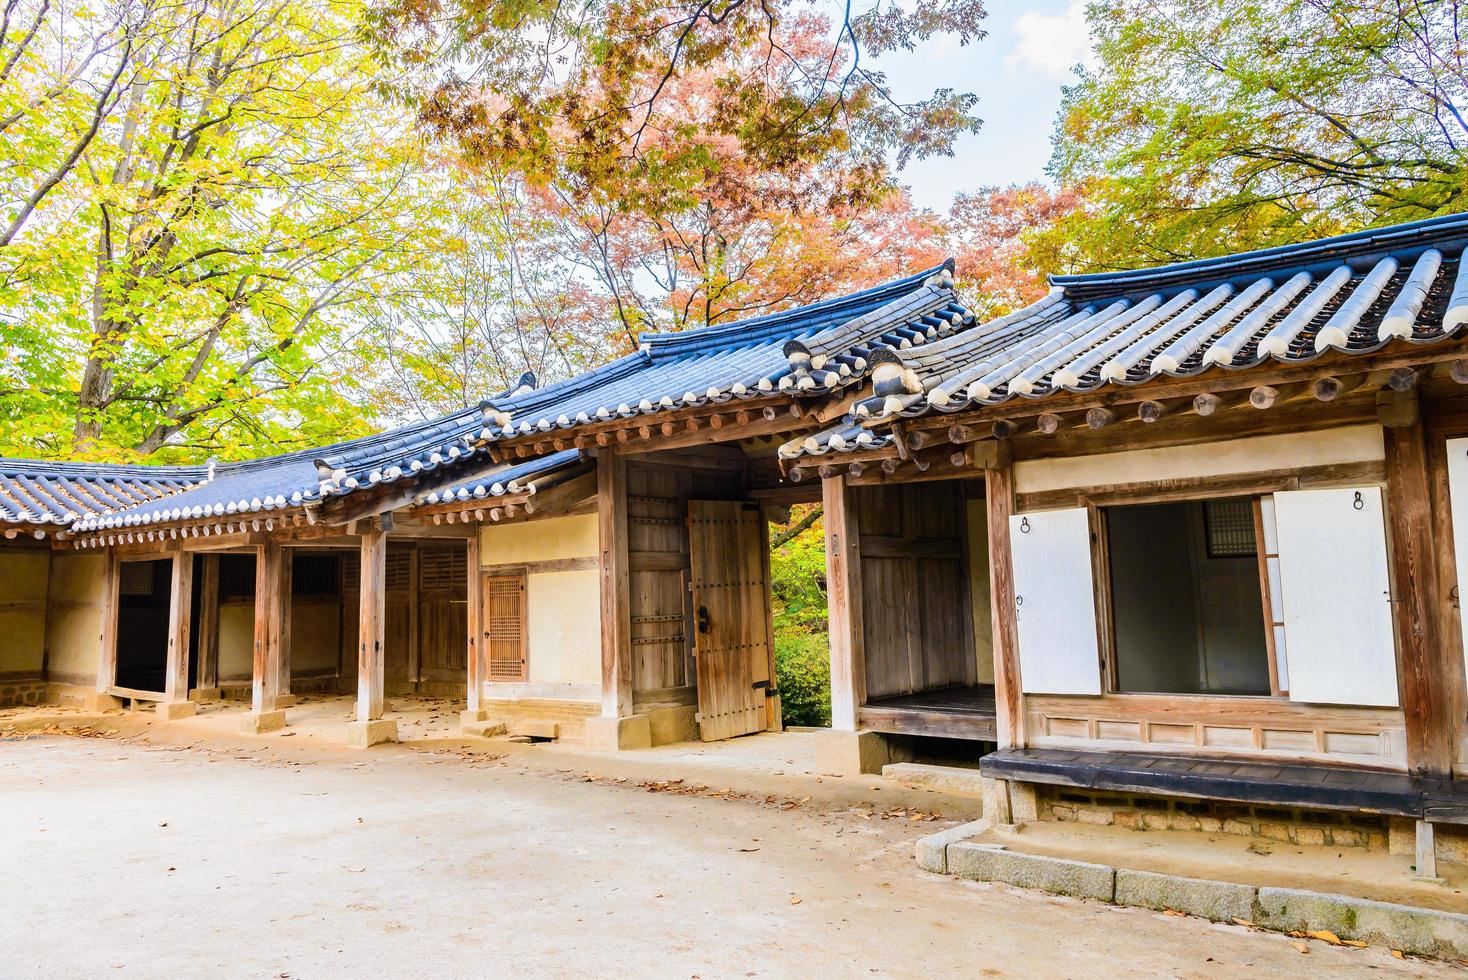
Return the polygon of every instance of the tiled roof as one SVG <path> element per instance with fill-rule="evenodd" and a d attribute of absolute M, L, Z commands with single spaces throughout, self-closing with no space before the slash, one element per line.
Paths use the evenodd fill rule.
<path fill-rule="evenodd" d="M 1062 392 L 1090 392 L 1110 386 L 1137 386 L 1159 378 L 1190 378 L 1221 371 L 1243 371 L 1263 365 L 1302 365 L 1331 354 L 1361 355 L 1391 348 L 1440 343 L 1459 334 L 1468 317 L 1468 266 L 1461 262 L 1468 239 L 1468 215 L 1455 215 L 1299 244 L 1142 270 L 1051 278 L 1052 292 L 1034 305 L 917 350 L 884 352 L 873 374 L 875 396 L 859 404 L 841 425 L 781 447 L 782 457 L 876 448 L 889 438 L 882 431 L 862 435 L 863 423 L 999 404 L 1015 399 L 1041 399 Z"/>
<path fill-rule="evenodd" d="M 500 439 L 703 404 L 786 393 L 820 394 L 860 383 L 870 366 L 865 355 L 880 347 L 908 350 L 973 325 L 974 319 L 956 299 L 951 262 L 856 293 L 757 318 L 672 334 L 643 334 L 637 352 L 575 377 L 540 389 L 529 373 L 502 395 L 458 412 L 323 448 L 206 468 L 114 467 L 137 477 L 135 491 L 93 494 L 96 507 L 11 507 L 15 514 L 43 513 L 46 519 L 88 532 L 283 511 L 476 461 L 482 469 L 452 488 L 427 494 L 421 499 L 503 494 L 494 487 L 520 487 L 532 477 L 577 464 L 574 455 L 557 454 L 510 467 L 489 468 L 486 444 Z M 107 467 L 40 463 L 31 480 L 59 482 L 63 470 L 105 485 Z M 28 483 L 23 480 L 9 496 L 29 501 Z"/>
<path fill-rule="evenodd" d="M 0 523 L 67 526 L 84 517 L 157 499 L 198 484 L 207 478 L 209 466 L 162 467 L 72 463 L 6 459 L 0 461 Z"/>
<path fill-rule="evenodd" d="M 571 449 L 523 462 L 504 466 L 461 484 L 425 494 L 419 502 L 423 504 L 445 504 L 537 492 L 544 484 L 586 469 L 591 460 L 579 450 Z"/>
<path fill-rule="evenodd" d="M 850 295 L 752 319 L 677 333 L 641 335 L 639 351 L 565 381 L 490 403 L 489 408 L 509 422 L 488 423 L 478 435 L 486 441 L 564 430 L 619 418 L 628 419 L 674 409 L 789 393 L 820 394 L 862 382 L 869 367 L 864 353 L 880 345 L 906 349 L 949 334 L 975 322 L 954 291 L 950 262 L 922 272 Z"/>

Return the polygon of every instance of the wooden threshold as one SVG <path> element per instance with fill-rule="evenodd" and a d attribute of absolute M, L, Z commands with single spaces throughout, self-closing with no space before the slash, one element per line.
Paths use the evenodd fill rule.
<path fill-rule="evenodd" d="M 880 699 L 861 705 L 857 711 L 858 728 L 879 733 L 951 738 L 991 742 L 997 740 L 997 723 L 993 687 L 986 685 L 953 688 Z"/>

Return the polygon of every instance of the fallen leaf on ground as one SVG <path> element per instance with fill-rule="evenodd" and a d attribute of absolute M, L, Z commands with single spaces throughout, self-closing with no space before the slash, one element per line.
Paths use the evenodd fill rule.
<path fill-rule="evenodd" d="M 791 896 L 789 904 L 794 905 L 801 904 L 802 900 L 797 896 Z"/>
<path fill-rule="evenodd" d="M 1397 949 L 1391 949 L 1391 955 L 1395 958 L 1400 959 L 1404 959 L 1402 951 Z"/>
<path fill-rule="evenodd" d="M 1231 920 L 1232 922 L 1238 925 L 1251 928 L 1255 926 L 1254 922 L 1241 918 L 1236 917 Z"/>
<path fill-rule="evenodd" d="M 1312 930 L 1306 932 L 1306 936 L 1335 945 L 1342 945 L 1341 939 L 1333 932 L 1326 930 Z"/>
<path fill-rule="evenodd" d="M 1309 952 L 1309 947 L 1307 943 L 1292 940 L 1290 943 L 1300 953 L 1305 954 Z"/>
<path fill-rule="evenodd" d="M 738 850 L 742 853 L 749 853 L 758 851 L 761 849 L 758 847 L 749 847 L 745 848 L 741 848 Z"/>
<path fill-rule="evenodd" d="M 1185 917 L 1187 913 L 1171 909 L 1164 909 L 1163 912 L 1164 915 L 1179 917 Z"/>

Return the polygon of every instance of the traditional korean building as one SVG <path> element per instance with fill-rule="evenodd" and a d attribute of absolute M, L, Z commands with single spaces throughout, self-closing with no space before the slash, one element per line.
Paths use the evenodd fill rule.
<path fill-rule="evenodd" d="M 1388 834 L 1410 849 L 1415 829 L 1418 874 L 1432 874 L 1434 829 L 1443 826 L 1460 861 L 1468 812 L 1463 623 L 1458 596 L 1468 551 L 1454 546 L 1468 519 L 1468 367 L 1461 328 L 1468 319 L 1468 216 L 1455 216 L 1291 246 L 1150 269 L 1054 278 L 1050 294 L 1030 307 L 925 347 L 872 354 L 874 390 L 837 424 L 781 447 L 791 478 L 820 477 L 828 513 L 835 728 L 847 731 L 847 764 L 865 768 L 894 751 L 893 733 L 932 734 L 996 744 L 980 765 L 996 781 L 999 818 L 1073 817 L 1084 809 L 1136 826 L 1285 826 L 1300 839 L 1366 843 Z M 966 630 L 993 640 L 975 662 Z"/>
<path fill-rule="evenodd" d="M 475 408 L 352 442 L 245 463 L 160 468 L 0 463 L 0 586 L 12 644 L 0 647 L 0 698 L 156 702 L 163 717 L 186 715 L 199 698 L 239 697 L 243 726 L 257 733 L 288 725 L 294 693 L 356 691 L 355 745 L 394 738 L 386 694 L 464 696 L 466 729 L 494 724 L 607 749 L 734 736 L 780 726 L 770 618 L 767 523 L 793 503 L 825 501 L 834 727 L 820 738 L 822 768 L 852 774 L 933 746 L 968 746 L 995 788 L 988 806 L 997 820 L 1060 818 L 1088 809 L 1134 825 L 1284 827 L 1301 838 L 1414 847 L 1425 872 L 1438 854 L 1466 859 L 1468 725 L 1455 521 L 1468 521 L 1467 216 L 1454 216 L 1286 247 L 1157 268 L 1055 278 L 1045 299 L 996 320 L 977 322 L 956 293 L 951 263 L 844 297 L 733 324 L 642 339 L 637 352 L 569 380 L 538 388 L 532 378 Z"/>

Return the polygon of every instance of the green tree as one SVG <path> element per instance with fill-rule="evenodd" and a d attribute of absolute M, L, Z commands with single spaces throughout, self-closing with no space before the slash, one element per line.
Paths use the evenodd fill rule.
<path fill-rule="evenodd" d="M 122 458 L 156 453 L 242 455 L 359 432 L 371 422 L 351 407 L 352 388 L 335 368 L 365 305 L 392 285 L 396 273 L 434 245 L 433 186 L 407 118 L 381 98 L 382 67 L 358 38 L 359 8 L 347 3 L 300 4 L 284 0 L 204 0 L 198 3 L 17 0 L 4 8 L 12 26 L 0 48 L 0 127 L 8 123 L 1 215 L 8 229 L 0 240 L 0 320 L 8 353 L 4 451 Z"/>
<path fill-rule="evenodd" d="M 1414 219 L 1464 209 L 1468 85 L 1463 4 L 1449 0 L 1097 0 L 1088 9 L 1099 65 L 1068 90 L 1055 138 L 1052 173 L 1062 184 L 1083 190 L 1088 204 L 1052 232 L 1094 267 L 1140 265 L 1302 240 L 1359 227 Z"/>

